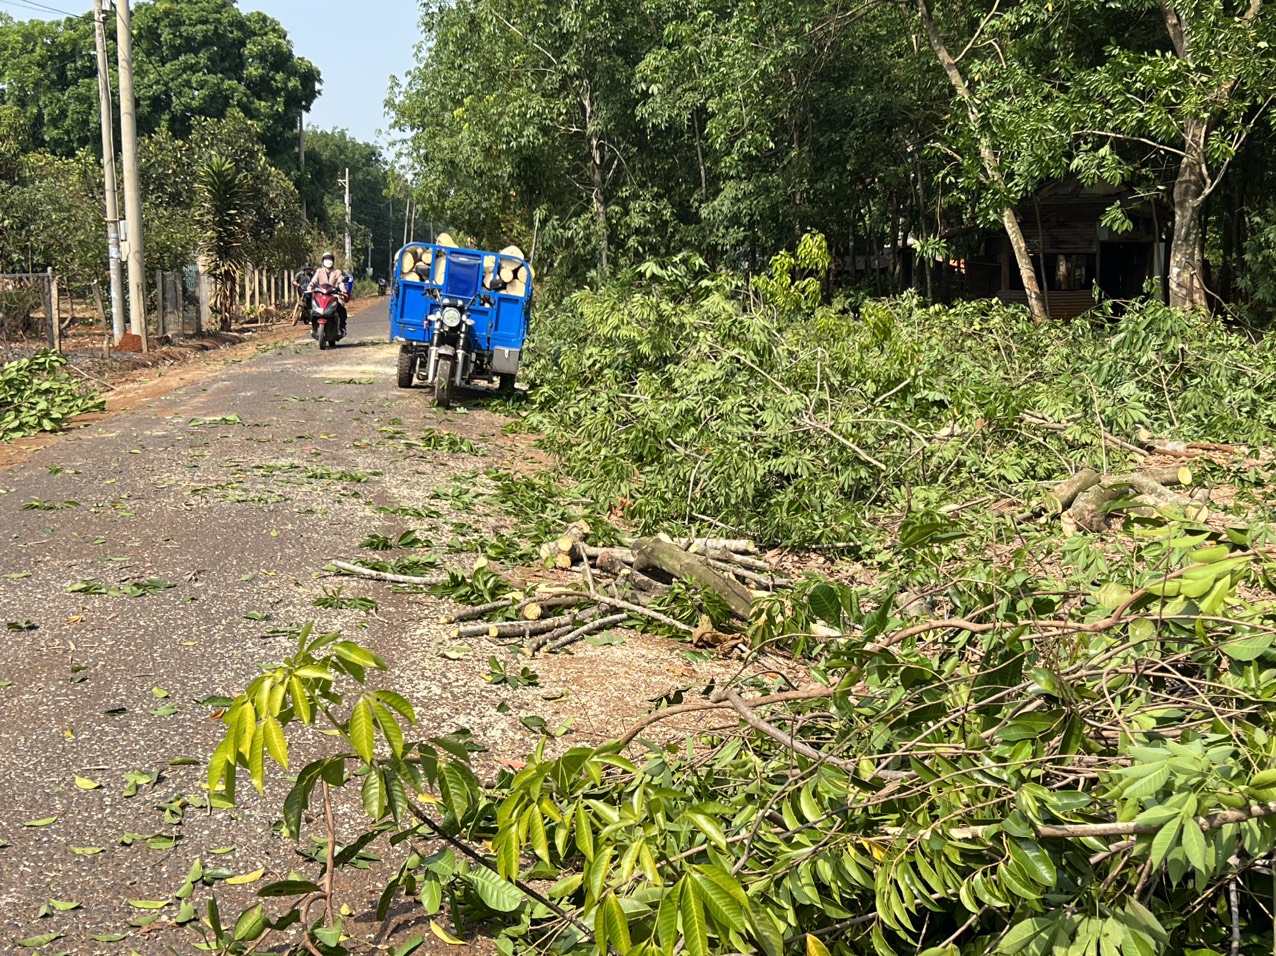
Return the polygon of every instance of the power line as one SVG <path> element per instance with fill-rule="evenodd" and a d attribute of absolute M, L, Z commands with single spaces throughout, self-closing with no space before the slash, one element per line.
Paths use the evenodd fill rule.
<path fill-rule="evenodd" d="M 0 4 L 14 8 L 23 8 L 36 11 L 56 13 L 65 17 L 75 19 L 92 19 L 93 13 L 76 14 L 40 3 L 36 0 L 0 0 Z"/>

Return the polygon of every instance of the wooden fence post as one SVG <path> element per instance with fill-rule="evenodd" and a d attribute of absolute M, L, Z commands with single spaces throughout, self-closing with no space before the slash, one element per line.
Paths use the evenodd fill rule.
<path fill-rule="evenodd" d="M 185 336 L 185 266 L 176 273 L 176 277 L 174 285 L 175 289 L 175 305 L 180 334 Z"/>
<path fill-rule="evenodd" d="M 61 352 L 60 335 L 60 301 L 57 277 L 54 273 L 52 267 L 47 267 L 47 273 L 49 288 L 48 304 L 49 336 L 49 345 L 52 350 Z"/>
<path fill-rule="evenodd" d="M 92 281 L 91 288 L 94 299 L 94 303 L 99 322 L 105 324 L 107 321 L 99 282 L 96 278 Z"/>
<path fill-rule="evenodd" d="M 196 325 L 196 334 L 200 336 L 211 323 L 211 307 L 212 291 L 210 278 L 206 270 L 205 262 L 202 257 L 197 262 L 196 292 L 197 296 Z"/>
<path fill-rule="evenodd" d="M 154 273 L 156 290 L 156 326 L 157 336 L 161 336 L 165 334 L 164 319 L 164 293 L 163 280 L 164 274 L 162 269 L 156 269 Z"/>

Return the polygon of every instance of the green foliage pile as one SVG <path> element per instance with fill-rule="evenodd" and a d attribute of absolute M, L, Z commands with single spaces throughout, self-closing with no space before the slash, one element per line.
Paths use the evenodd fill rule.
<path fill-rule="evenodd" d="M 1082 463 L 1101 469 L 1128 454 L 1104 443 L 1103 433 L 1131 441 L 1142 428 L 1160 438 L 1269 444 L 1273 441 L 1276 356 L 1271 343 L 1153 302 L 1136 303 L 1118 317 L 1102 311 L 1066 324 L 1032 325 L 1025 312 L 992 301 L 930 308 L 913 298 L 820 304 L 820 283 L 800 275 L 825 263 L 819 238 L 807 237 L 796 257 L 782 256 L 749 287 L 739 275 L 711 272 L 693 257 L 644 267 L 599 290 L 581 291 L 537 321 L 530 349 L 533 410 L 527 418 L 587 494 L 606 505 L 623 497 L 634 503 L 628 514 L 645 532 L 722 523 L 761 541 L 808 546 L 866 539 L 865 513 L 924 511 L 990 493 L 1036 499 L 1034 483 L 1058 480 Z"/>
<path fill-rule="evenodd" d="M 58 353 L 46 351 L 24 359 L 7 363 L 0 368 L 0 442 L 33 434 L 60 430 L 76 415 L 101 409 L 104 403 L 96 393 L 83 387 L 82 383 L 65 370 L 66 359 Z"/>

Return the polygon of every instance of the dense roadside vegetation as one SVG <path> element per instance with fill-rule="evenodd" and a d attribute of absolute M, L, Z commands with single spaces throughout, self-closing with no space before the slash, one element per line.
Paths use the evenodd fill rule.
<path fill-rule="evenodd" d="M 1102 310 L 1077 321 L 1036 327 L 1022 311 L 987 302 L 928 307 L 915 296 L 886 300 L 850 296 L 822 305 L 818 280 L 801 278 L 799 263 L 817 274 L 827 263 L 819 237 L 807 237 L 796 256 L 777 256 L 770 273 L 753 279 L 711 270 L 694 258 L 630 271 L 603 289 L 572 295 L 536 328 L 529 428 L 542 434 L 569 474 L 600 500 L 630 499 L 630 516 L 643 529 L 710 531 L 715 526 L 765 543 L 799 548 L 850 541 L 861 551 L 871 547 L 880 515 L 930 511 L 982 496 L 1020 495 L 1025 482 L 1049 482 L 1085 465 L 1103 470 L 1109 458 L 1127 454 L 1102 436 L 1134 437 L 1141 428 L 1166 439 L 1269 445 L 1274 438 L 1272 342 L 1154 302 L 1133 306 L 1118 318 Z"/>

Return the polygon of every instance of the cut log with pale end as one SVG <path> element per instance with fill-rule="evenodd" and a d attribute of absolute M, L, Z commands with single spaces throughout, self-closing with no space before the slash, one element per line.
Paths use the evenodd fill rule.
<path fill-rule="evenodd" d="M 1122 496 L 1125 490 L 1121 487 L 1108 487 L 1100 484 L 1092 486 L 1079 494 L 1070 507 L 1068 512 L 1078 528 L 1094 533 L 1105 531 L 1107 518 L 1106 505 Z"/>
<path fill-rule="evenodd" d="M 1068 509 L 1079 494 L 1099 483 L 1100 477 L 1096 471 L 1085 467 L 1069 478 L 1056 485 L 1043 496 L 1043 503 L 1046 513 L 1052 515 L 1059 514 Z"/>
<path fill-rule="evenodd" d="M 563 534 L 556 540 L 555 545 L 560 553 L 569 554 L 576 550 L 576 545 L 583 542 L 590 532 L 590 527 L 588 523 L 582 520 L 568 525 Z"/>
<path fill-rule="evenodd" d="M 573 564 L 572 555 L 559 552 L 553 560 L 553 567 L 563 570 L 567 570 L 571 568 Z"/>
<path fill-rule="evenodd" d="M 1189 466 L 1184 465 L 1155 468 L 1146 468 L 1138 473 L 1166 487 L 1189 486 L 1193 483 L 1193 473 Z"/>
<path fill-rule="evenodd" d="M 752 597 L 747 587 L 713 569 L 705 561 L 674 544 L 654 538 L 637 539 L 633 544 L 635 556 L 635 570 L 648 573 L 654 571 L 676 578 L 688 581 L 712 592 L 723 600 L 737 618 L 747 621 L 751 614 Z"/>
<path fill-rule="evenodd" d="M 526 605 L 522 610 L 522 614 L 525 619 L 531 621 L 537 620 L 541 617 L 543 612 L 540 604 L 534 602 Z"/>

